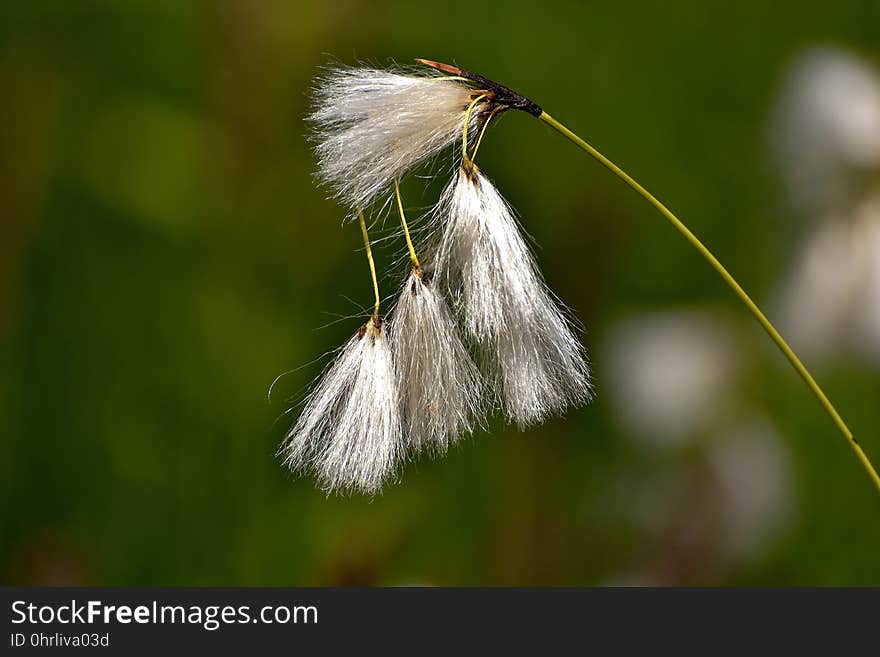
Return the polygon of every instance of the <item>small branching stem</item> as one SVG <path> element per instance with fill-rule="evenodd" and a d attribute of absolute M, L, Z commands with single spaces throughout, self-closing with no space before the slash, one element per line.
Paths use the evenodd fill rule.
<path fill-rule="evenodd" d="M 462 157 L 464 166 L 467 168 L 471 167 L 473 163 L 471 158 L 468 154 L 468 140 L 469 124 L 472 112 L 477 104 L 488 97 L 490 94 L 480 94 L 470 104 L 466 111 L 463 123 L 462 134 Z"/>
<path fill-rule="evenodd" d="M 375 300 L 374 303 L 374 310 L 371 320 L 374 324 L 378 323 L 380 304 L 380 298 L 375 265 L 372 253 L 370 241 L 367 227 L 363 212 L 359 210 L 358 215 L 371 276 Z"/>
<path fill-rule="evenodd" d="M 403 229 L 412 267 L 416 271 L 420 271 L 420 263 L 416 254 L 406 219 L 401 195 L 399 187 L 399 181 L 395 178 L 394 182 L 395 194 L 399 212 L 401 224 Z"/>
<path fill-rule="evenodd" d="M 500 108 L 495 108 L 485 120 L 482 127 L 476 143 L 471 150 L 470 159 L 472 163 L 475 158 L 487 129 L 490 122 L 498 112 Z"/>

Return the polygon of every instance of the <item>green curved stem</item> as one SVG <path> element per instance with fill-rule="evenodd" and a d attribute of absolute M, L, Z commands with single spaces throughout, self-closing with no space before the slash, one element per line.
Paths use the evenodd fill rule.
<path fill-rule="evenodd" d="M 850 446 L 872 481 L 878 492 L 880 492 L 880 477 L 873 465 L 829 399 L 797 356 L 772 324 L 735 279 L 709 250 L 668 208 L 625 172 L 585 141 L 544 111 L 539 118 L 586 152 L 615 174 L 658 210 L 702 256 L 724 280 L 757 320 L 794 368 L 826 411 Z"/>

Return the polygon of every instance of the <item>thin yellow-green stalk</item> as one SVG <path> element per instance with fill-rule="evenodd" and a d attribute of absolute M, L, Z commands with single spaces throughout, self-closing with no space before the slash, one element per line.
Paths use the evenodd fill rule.
<path fill-rule="evenodd" d="M 374 309 L 371 320 L 374 324 L 378 321 L 380 304 L 380 297 L 374 260 L 373 258 L 369 236 L 363 212 L 359 210 L 359 221 L 362 233 L 365 249 L 370 271 L 375 298 L 374 305 Z"/>
<path fill-rule="evenodd" d="M 592 146 L 548 114 L 543 111 L 539 118 L 586 152 L 621 179 L 658 210 L 702 256 L 724 280 L 757 320 L 804 381 L 833 421 L 854 452 L 876 488 L 880 493 L 880 476 L 852 433 L 822 389 L 781 335 L 735 279 L 711 252 L 674 213 L 619 167 Z"/>
<path fill-rule="evenodd" d="M 399 187 L 399 181 L 395 178 L 394 182 L 395 192 L 401 223 L 404 233 L 406 242 L 410 257 L 410 260 L 414 270 L 420 270 L 420 263 L 416 254 L 409 230 L 405 215 Z"/>

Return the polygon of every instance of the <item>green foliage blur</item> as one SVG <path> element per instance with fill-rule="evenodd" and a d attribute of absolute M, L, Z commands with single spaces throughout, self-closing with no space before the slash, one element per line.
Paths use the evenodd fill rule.
<path fill-rule="evenodd" d="M 294 478 L 274 454 L 292 420 L 291 404 L 362 321 L 372 295 L 357 228 L 313 181 L 314 162 L 304 122 L 312 76 L 328 62 L 410 63 L 415 56 L 456 63 L 524 92 L 612 157 L 679 213 L 760 302 L 768 302 L 806 227 L 788 212 L 768 153 L 767 120 L 785 66 L 801 48 L 817 43 L 836 43 L 874 57 L 880 55 L 880 3 L 850 0 L 831 3 L 631 2 L 319 2 L 46 1 L 4 3 L 0 13 L 0 505 L 0 581 L 5 584 L 188 585 L 497 585 L 653 583 L 799 585 L 880 584 L 880 500 L 831 422 L 720 280 L 658 214 L 612 176 L 531 116 L 509 113 L 486 133 L 479 161 L 523 218 L 547 281 L 583 321 L 597 385 L 594 403 L 522 433 L 494 418 L 487 431 L 462 441 L 446 458 L 407 463 L 400 480 L 375 499 L 326 497 L 310 478 Z M 714 530 L 721 502 L 705 485 L 706 437 L 672 449 L 652 449 L 627 437 L 609 405 L 602 343 L 614 321 L 673 308 L 722 310 L 748 338 L 745 398 L 780 431 L 792 474 L 790 508 L 775 534 L 746 557 L 730 559 Z M 880 375 L 858 363 L 839 362 L 815 372 L 874 460 L 880 459 Z M 395 237 L 377 246 L 383 294 L 392 297 L 401 278 L 402 241 Z M 431 206 L 444 182 L 410 178 L 403 188 L 413 216 Z M 738 482 L 745 491 L 753 484 L 747 471 Z"/>

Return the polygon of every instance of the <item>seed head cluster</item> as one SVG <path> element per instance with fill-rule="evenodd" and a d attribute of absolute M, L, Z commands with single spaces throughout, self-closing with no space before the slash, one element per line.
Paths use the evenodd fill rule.
<path fill-rule="evenodd" d="M 377 311 L 344 346 L 313 387 L 279 452 L 295 472 L 313 472 L 324 490 L 377 494 L 407 456 L 425 452 L 437 456 L 482 424 L 487 413 L 497 407 L 519 428 L 535 424 L 590 399 L 590 372 L 574 319 L 547 287 L 511 208 L 463 147 L 454 175 L 431 214 L 431 234 L 422 263 L 411 246 L 411 264 L 389 319 L 381 320 Z M 318 177 L 355 216 L 393 190 L 398 179 L 457 142 L 473 143 L 491 117 L 513 107 L 534 113 L 537 106 L 507 89 L 478 76 L 415 73 L 359 67 L 335 67 L 318 78 L 314 93 L 315 109 L 310 116 L 318 158 Z M 401 220 L 409 242 L 401 201 Z"/>

